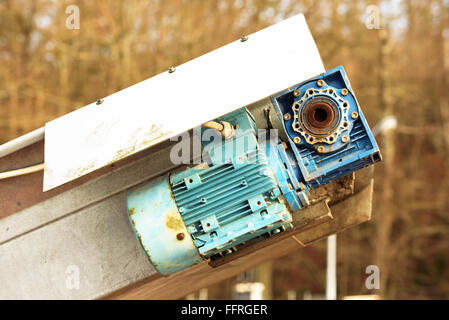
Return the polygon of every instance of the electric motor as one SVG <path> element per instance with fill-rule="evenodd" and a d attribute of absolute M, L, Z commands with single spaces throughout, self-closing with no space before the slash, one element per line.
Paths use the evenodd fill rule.
<path fill-rule="evenodd" d="M 212 261 L 234 253 L 251 243 L 261 241 L 291 229 L 294 215 L 301 215 L 303 209 L 309 205 L 309 191 L 361 168 L 381 160 L 379 149 L 360 108 L 343 68 L 339 67 L 318 77 L 292 87 L 270 97 L 271 102 L 282 125 L 282 135 L 274 130 L 258 130 L 255 119 L 246 107 L 215 120 L 232 125 L 233 134 L 225 139 L 214 129 L 201 128 L 202 143 L 204 161 L 196 165 L 169 173 L 130 191 L 127 198 L 128 213 L 134 232 L 155 268 L 162 274 L 173 273 L 205 260 Z"/>

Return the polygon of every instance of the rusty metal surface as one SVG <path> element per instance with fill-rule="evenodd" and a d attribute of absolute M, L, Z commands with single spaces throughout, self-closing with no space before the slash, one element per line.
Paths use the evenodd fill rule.
<path fill-rule="evenodd" d="M 332 204 L 340 201 L 346 198 L 354 193 L 355 177 L 355 173 L 351 173 L 336 180 L 321 186 L 315 189 L 310 190 L 308 195 L 311 203 L 312 204 L 323 201 L 326 199 L 329 199 L 329 203 Z"/>
<path fill-rule="evenodd" d="M 325 238 L 332 234 L 343 231 L 349 228 L 370 220 L 371 219 L 372 205 L 373 182 L 371 179 L 371 182 L 357 193 L 346 199 L 335 204 L 331 209 L 333 215 L 333 219 L 326 223 L 321 224 L 315 228 L 311 228 L 296 235 L 296 238 L 306 245 L 310 244 L 315 241 Z"/>
<path fill-rule="evenodd" d="M 177 67 L 174 73 L 165 72 L 104 98 L 101 104 L 92 103 L 80 109 L 47 123 L 45 127 L 45 157 L 44 190 L 49 190 L 101 168 L 199 125 L 257 101 L 320 74 L 325 71 L 317 48 L 305 21 L 304 16 L 300 14 L 253 34 L 244 42 L 237 40 L 225 46 Z"/>

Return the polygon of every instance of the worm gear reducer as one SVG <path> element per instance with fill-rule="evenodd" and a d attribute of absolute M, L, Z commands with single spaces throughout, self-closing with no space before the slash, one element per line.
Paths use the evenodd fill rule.
<path fill-rule="evenodd" d="M 312 189 L 381 160 L 378 147 L 357 102 L 343 68 L 339 67 L 322 75 L 281 92 L 271 97 L 271 102 L 282 125 L 282 134 L 275 131 L 258 130 L 254 118 L 246 107 L 215 120 L 231 124 L 234 129 L 233 136 L 222 139 L 217 130 L 201 128 L 204 162 L 163 176 L 130 191 L 127 198 L 127 206 L 132 227 L 143 248 L 156 269 L 163 274 L 171 274 L 203 261 L 219 259 L 225 255 L 231 255 L 251 242 L 264 241 L 268 237 L 290 230 L 293 215 L 302 215 L 302 209 L 309 205 L 308 193 Z M 279 137 L 286 137 L 283 142 Z"/>

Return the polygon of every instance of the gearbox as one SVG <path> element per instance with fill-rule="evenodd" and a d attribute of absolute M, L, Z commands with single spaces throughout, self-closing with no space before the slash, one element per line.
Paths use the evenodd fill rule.
<path fill-rule="evenodd" d="M 240 109 L 217 119 L 217 123 L 226 123 L 231 130 L 224 140 L 217 130 L 201 127 L 201 135 L 210 137 L 201 141 L 204 156 L 203 162 L 167 174 L 131 190 L 127 197 L 127 207 L 132 228 L 153 265 L 161 274 L 171 274 L 205 260 L 212 261 L 234 253 L 247 245 L 289 230 L 294 216 L 302 214 L 302 209 L 309 205 L 309 191 L 352 172 L 381 160 L 379 149 L 356 99 L 343 68 L 340 67 L 269 97 L 281 125 L 278 130 L 283 132 L 258 130 L 255 119 L 247 108 Z"/>

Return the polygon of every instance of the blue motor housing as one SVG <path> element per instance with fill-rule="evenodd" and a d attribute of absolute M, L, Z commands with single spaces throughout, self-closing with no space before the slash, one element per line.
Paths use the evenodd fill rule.
<path fill-rule="evenodd" d="M 219 119 L 238 127 L 232 139 L 222 141 L 218 136 L 211 142 L 204 143 L 204 148 L 209 156 L 208 162 L 181 172 L 170 174 L 170 181 L 173 195 L 183 220 L 201 255 L 208 258 L 216 254 L 227 254 L 232 253 L 236 246 L 246 241 L 265 234 L 275 233 L 288 228 L 291 221 L 291 215 L 288 209 L 287 201 L 283 197 L 268 159 L 266 151 L 257 140 L 255 123 L 250 113 L 244 108 Z"/>
<path fill-rule="evenodd" d="M 310 189 L 321 185 L 381 160 L 379 149 L 364 116 L 354 95 L 344 69 L 340 66 L 322 75 L 275 95 L 271 99 L 289 137 L 289 144 L 299 169 L 295 173 Z"/>
<path fill-rule="evenodd" d="M 339 67 L 320 76 L 290 88 L 271 97 L 271 101 L 282 124 L 288 141 L 281 141 L 275 131 L 257 130 L 255 119 L 245 107 L 216 120 L 231 124 L 235 131 L 231 138 L 223 139 L 217 130 L 202 128 L 201 132 L 204 161 L 197 165 L 171 173 L 156 182 L 152 181 L 128 193 L 127 203 L 131 224 L 139 240 L 156 269 L 163 274 L 170 274 L 204 260 L 214 259 L 231 254 L 249 242 L 262 241 L 268 237 L 292 228 L 293 215 L 301 214 L 301 209 L 309 205 L 308 192 L 312 189 L 380 160 L 380 155 L 377 145 L 357 102 L 343 68 Z"/>

